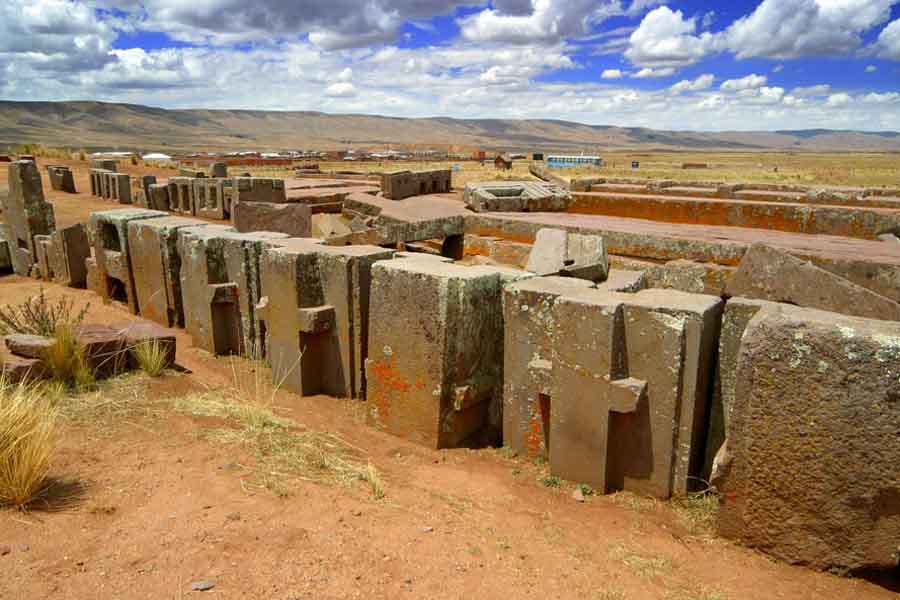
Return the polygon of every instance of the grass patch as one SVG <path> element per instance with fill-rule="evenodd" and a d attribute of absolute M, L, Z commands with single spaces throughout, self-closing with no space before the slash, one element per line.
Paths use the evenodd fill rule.
<path fill-rule="evenodd" d="M 562 484 L 562 480 L 557 476 L 549 475 L 542 478 L 541 481 L 542 485 L 549 488 L 559 488 Z"/>
<path fill-rule="evenodd" d="M 660 557 L 646 557 L 636 553 L 631 550 L 623 544 L 615 544 L 609 548 L 608 555 L 610 559 L 622 563 L 638 574 L 645 577 L 653 577 L 671 569 L 673 566 L 672 562 L 668 559 Z"/>
<path fill-rule="evenodd" d="M 320 483 L 333 483 L 350 484 L 356 481 L 368 482 L 373 498 L 384 497 L 384 487 L 378 470 L 370 463 L 361 462 L 361 451 L 332 434 L 306 430 L 292 420 L 276 415 L 268 407 L 246 402 L 231 390 L 214 390 L 177 398 L 173 403 L 177 411 L 194 416 L 217 417 L 227 421 L 223 426 L 206 429 L 201 436 L 216 443 L 243 448 L 252 454 L 258 462 L 258 484 L 282 495 L 290 493 L 285 483 L 292 478 Z"/>
<path fill-rule="evenodd" d="M 46 297 L 42 287 L 38 294 L 25 300 L 19 304 L 0 307 L 0 335 L 5 335 L 18 333 L 52 337 L 60 326 L 66 326 L 72 328 L 82 323 L 90 305 L 86 305 L 80 311 L 75 311 L 73 299 L 61 298 L 52 304 Z"/>
<path fill-rule="evenodd" d="M 618 491 L 609 496 L 614 503 L 619 506 L 634 511 L 638 511 L 642 512 L 654 510 L 659 506 L 660 502 L 654 498 L 641 496 L 625 491 Z"/>
<path fill-rule="evenodd" d="M 130 349 L 132 355 L 140 370 L 152 377 L 158 377 L 163 374 L 167 366 L 168 353 L 165 345 L 158 340 L 154 339 L 140 342 Z"/>
<path fill-rule="evenodd" d="M 698 493 L 685 496 L 672 498 L 670 504 L 678 519 L 693 536 L 713 536 L 716 515 L 719 507 L 719 499 L 717 495 L 710 493 Z"/>
<path fill-rule="evenodd" d="M 87 364 L 83 347 L 79 343 L 71 328 L 68 324 L 59 324 L 56 328 L 54 334 L 54 343 L 45 351 L 43 356 L 44 362 L 54 381 L 70 389 L 78 391 L 86 390 L 94 381 L 94 375 Z"/>
<path fill-rule="evenodd" d="M 44 497 L 49 490 L 48 474 L 55 445 L 57 410 L 44 394 L 42 385 L 24 383 L 12 384 L 0 378 L 0 505 L 11 506 L 22 509 Z"/>

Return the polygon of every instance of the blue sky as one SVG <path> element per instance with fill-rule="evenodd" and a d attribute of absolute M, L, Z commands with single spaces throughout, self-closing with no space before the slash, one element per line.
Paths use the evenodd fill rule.
<path fill-rule="evenodd" d="M 900 130 L 900 0 L 741 0 L 724 3 L 647 0 L 373 0 L 362 2 L 347 0 L 206 0 L 188 3 L 178 0 L 4 0 L 0 5 L 0 89 L 1 99 L 34 100 L 92 99 L 178 108 L 226 108 L 371 113 L 405 116 L 450 116 L 464 118 L 559 118 L 594 124 L 706 130 L 765 130 L 821 127 L 870 130 Z"/>

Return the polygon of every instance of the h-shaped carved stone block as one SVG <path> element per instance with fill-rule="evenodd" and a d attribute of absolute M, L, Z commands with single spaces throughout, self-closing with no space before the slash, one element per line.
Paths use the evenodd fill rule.
<path fill-rule="evenodd" d="M 264 232 L 241 235 L 228 226 L 211 224 L 203 226 L 178 229 L 178 253 L 182 263 L 180 273 L 185 328 L 192 335 L 195 345 L 215 354 L 247 354 L 262 357 L 264 350 L 264 333 L 261 329 L 256 309 L 260 299 L 260 258 L 263 246 L 272 241 L 285 238 L 283 234 Z"/>
<path fill-rule="evenodd" d="M 293 238 L 271 244 L 264 250 L 261 265 L 262 298 L 258 309 L 267 334 L 267 360 L 272 367 L 275 380 L 284 382 L 285 388 L 303 395 L 322 393 L 340 397 L 362 398 L 365 391 L 364 366 L 369 328 L 369 290 L 372 265 L 377 261 L 392 258 L 395 252 L 374 246 L 325 246 L 312 239 Z"/>
<path fill-rule="evenodd" d="M 633 295 L 598 291 L 568 297 L 562 295 L 554 305 L 556 330 L 552 361 L 553 381 L 550 397 L 550 472 L 567 479 L 585 482 L 602 491 L 622 489 L 664 498 L 689 491 L 689 479 L 702 471 L 702 437 L 722 300 L 715 297 L 662 290 L 646 290 Z"/>
<path fill-rule="evenodd" d="M 37 259 L 38 247 L 35 236 L 50 235 L 55 229 L 55 222 L 53 206 L 45 201 L 41 177 L 36 165 L 33 161 L 14 161 L 9 164 L 8 169 L 9 192 L 3 208 L 4 218 L 9 226 L 9 249 L 12 266 L 16 274 L 28 276 Z"/>

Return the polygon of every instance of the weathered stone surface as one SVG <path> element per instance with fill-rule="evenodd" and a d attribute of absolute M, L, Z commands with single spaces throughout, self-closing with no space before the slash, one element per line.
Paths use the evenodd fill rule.
<path fill-rule="evenodd" d="M 538 232 L 525 269 L 540 276 L 561 275 L 596 281 L 602 281 L 608 273 L 608 263 L 603 239 L 599 236 L 592 236 L 577 234 L 568 234 L 563 230 L 546 228 Z"/>
<path fill-rule="evenodd" d="M 196 209 L 194 201 L 193 188 L 194 178 L 178 176 L 180 177 L 170 177 L 167 181 L 169 205 L 169 210 L 186 215 L 196 215 Z"/>
<path fill-rule="evenodd" d="M 265 333 L 256 310 L 260 299 L 260 262 L 264 245 L 286 238 L 285 234 L 266 232 L 241 234 L 228 227 L 219 224 L 200 227 L 188 227 L 178 231 L 178 252 L 182 262 L 181 273 L 181 286 L 186 329 L 191 335 L 195 345 L 215 354 L 244 354 L 262 358 L 265 352 Z M 285 289 L 278 293 L 289 294 Z"/>
<path fill-rule="evenodd" d="M 177 344 L 175 331 L 147 321 L 139 320 L 121 321 L 110 324 L 111 328 L 124 338 L 128 355 L 127 359 L 129 368 L 135 369 L 140 367 L 134 353 L 141 344 L 150 343 L 158 344 L 164 356 L 164 363 L 167 368 L 173 366 L 176 360 Z"/>
<path fill-rule="evenodd" d="M 37 254 L 36 261 L 32 268 L 32 276 L 40 278 L 46 281 L 50 281 L 54 278 L 50 259 L 50 255 L 52 251 L 51 246 L 51 239 L 49 235 L 39 235 L 34 237 Z"/>
<path fill-rule="evenodd" d="M 0 225 L 0 273 L 12 271 L 12 262 L 10 252 L 10 243 L 7 237 L 10 231 L 8 226 L 4 224 L 5 225 Z"/>
<path fill-rule="evenodd" d="M 128 223 L 128 241 L 137 303 L 139 314 L 165 327 L 184 326 L 184 313 L 181 288 L 181 261 L 177 248 L 178 230 L 188 227 L 202 227 L 208 224 L 200 220 L 186 217 L 164 216 L 158 218 L 135 220 Z"/>
<path fill-rule="evenodd" d="M 232 206 L 232 218 L 235 228 L 240 232 L 269 231 L 285 233 L 293 237 L 312 237 L 312 215 L 310 205 L 296 204 L 256 202 L 239 202 Z"/>
<path fill-rule="evenodd" d="M 371 246 L 326 247 L 308 239 L 289 239 L 273 243 L 262 253 L 261 268 L 262 295 L 259 305 L 259 318 L 264 321 L 268 344 L 267 358 L 276 381 L 284 381 L 285 388 L 303 395 L 322 393 L 340 397 L 363 398 L 366 388 L 364 366 L 370 334 L 370 286 L 372 265 L 377 261 L 392 258 L 394 251 Z M 332 318 L 330 329 L 320 325 Z"/>
<path fill-rule="evenodd" d="M 152 184 L 148 187 L 147 204 L 148 204 L 147 208 L 154 210 L 166 211 L 170 210 L 169 188 L 168 184 Z"/>
<path fill-rule="evenodd" d="M 4 337 L 4 341 L 8 350 L 13 354 L 21 357 L 38 359 L 43 358 L 45 351 L 54 344 L 54 339 L 38 335 L 22 334 L 9 334 Z"/>
<path fill-rule="evenodd" d="M 255 202 L 283 203 L 287 201 L 286 197 L 284 180 L 278 179 L 250 177 L 236 177 L 233 181 L 231 200 L 232 205 L 240 201 Z"/>
<path fill-rule="evenodd" d="M 41 359 L 7 355 L 0 358 L 0 371 L 7 382 L 12 383 L 17 383 L 21 381 L 41 379 L 47 376 L 46 366 Z"/>
<path fill-rule="evenodd" d="M 138 208 L 126 208 L 113 210 L 94 212 L 91 216 L 91 226 L 97 280 L 91 283 L 93 289 L 99 293 L 106 303 L 112 300 L 124 302 L 132 313 L 137 314 L 139 309 L 135 288 L 128 242 L 128 223 L 135 220 L 156 218 L 168 216 L 164 212 Z"/>
<path fill-rule="evenodd" d="M 91 250 L 87 232 L 87 227 L 83 224 L 79 223 L 68 227 L 56 230 L 50 237 L 51 250 L 49 256 L 50 268 L 52 272 L 53 281 L 61 285 L 73 287 L 85 287 L 87 278 L 86 259 L 91 256 Z"/>
<path fill-rule="evenodd" d="M 115 193 L 115 199 L 117 199 L 120 204 L 132 204 L 133 199 L 132 196 L 131 179 L 130 175 L 122 173 L 118 173 L 114 175 L 115 181 L 114 185 Z"/>
<path fill-rule="evenodd" d="M 48 175 L 51 186 L 54 191 L 60 191 L 70 193 L 77 193 L 73 173 L 68 167 L 60 166 L 47 166 Z"/>
<path fill-rule="evenodd" d="M 374 425 L 393 434 L 435 448 L 456 447 L 478 434 L 489 440 L 498 436 L 501 424 L 503 332 L 501 298 L 503 283 L 528 274 L 489 267 L 467 267 L 432 259 L 404 258 L 377 263 L 373 269 L 370 326 L 370 354 L 367 363 L 369 418 Z"/>
<path fill-rule="evenodd" d="M 82 324 L 74 327 L 73 332 L 78 343 L 82 347 L 87 365 L 97 378 L 102 378 L 112 376 L 123 371 L 127 363 L 127 355 L 124 336 L 110 326 L 98 324 Z"/>
<path fill-rule="evenodd" d="M 523 181 L 497 181 L 487 182 L 467 183 L 464 194 L 464 201 L 469 208 L 476 212 L 536 212 L 565 211 L 572 200 L 568 190 L 561 186 L 545 182 Z"/>
<path fill-rule="evenodd" d="M 37 247 L 34 236 L 51 234 L 55 228 L 53 206 L 45 201 L 41 178 L 35 163 L 31 161 L 16 161 L 8 164 L 9 188 L 6 201 L 3 207 L 4 218 L 9 226 L 9 246 L 12 265 L 16 274 L 28 276 L 37 258 Z"/>
<path fill-rule="evenodd" d="M 718 533 L 761 549 L 785 561 L 840 571 L 865 568 L 897 568 L 900 533 L 900 471 L 896 468 L 900 455 L 900 383 L 900 324 L 840 316 L 830 313 L 792 308 L 781 311 L 762 311 L 749 323 L 741 344 L 728 444 L 731 461 L 721 484 L 723 499 L 718 516 Z"/>
<path fill-rule="evenodd" d="M 233 182 L 229 179 L 198 178 L 193 180 L 193 196 L 196 215 L 211 219 L 224 220 L 229 217 L 229 209 L 226 205 L 225 198 L 227 188 L 232 188 Z"/>
<path fill-rule="evenodd" d="M 224 178 L 228 176 L 227 170 L 227 164 L 223 162 L 214 162 L 209 165 L 208 172 L 208 176 L 212 178 Z"/>
<path fill-rule="evenodd" d="M 132 196 L 132 204 L 145 208 L 155 208 L 150 205 L 150 186 L 156 184 L 156 176 L 149 175 L 131 177 L 130 185 Z"/>
<path fill-rule="evenodd" d="M 375 218 L 372 224 L 377 231 L 380 239 L 377 243 L 383 245 L 434 239 L 444 239 L 451 236 L 464 234 L 464 218 L 469 213 L 460 201 L 439 195 L 433 195 L 401 201 L 396 201 L 363 193 L 349 194 L 344 202 L 344 208 Z"/>
<path fill-rule="evenodd" d="M 106 171 L 115 172 L 118 170 L 118 161 L 110 159 L 91 159 L 90 164 L 91 169 L 106 170 Z"/>
<path fill-rule="evenodd" d="M 807 262 L 764 244 L 756 244 L 751 247 L 742 260 L 737 272 L 732 276 L 726 288 L 728 296 L 738 296 L 778 302 L 783 302 L 811 308 L 876 319 L 900 320 L 900 304 Z"/>
<path fill-rule="evenodd" d="M 388 172 L 381 175 L 381 187 L 384 197 L 393 200 L 400 200 L 410 197 L 430 194 L 450 192 L 452 174 L 450 169 L 439 169 L 441 170 L 419 171 L 415 172 L 407 170 Z"/>
<path fill-rule="evenodd" d="M 623 489 L 662 498 L 690 491 L 690 479 L 702 471 L 707 395 L 709 391 L 721 304 L 719 298 L 658 290 L 647 290 L 632 294 L 593 292 L 573 297 L 561 296 L 556 305 L 557 341 L 554 345 L 550 419 L 550 471 L 563 478 L 586 482 L 601 490 Z"/>

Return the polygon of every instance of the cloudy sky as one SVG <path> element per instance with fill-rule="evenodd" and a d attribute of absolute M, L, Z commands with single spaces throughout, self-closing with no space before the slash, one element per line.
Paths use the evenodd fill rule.
<path fill-rule="evenodd" d="M 630 0 L 186 0 L 0 0 L 0 100 L 94 99 L 175 108 L 244 108 L 374 113 L 401 116 L 556 118 L 590 123 L 697 130 L 810 128 L 900 130 L 900 0 L 731 0 L 727 2 Z"/>

